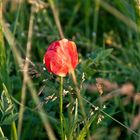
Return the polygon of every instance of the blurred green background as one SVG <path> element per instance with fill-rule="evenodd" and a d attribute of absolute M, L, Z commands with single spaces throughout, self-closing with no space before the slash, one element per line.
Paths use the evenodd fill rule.
<path fill-rule="evenodd" d="M 81 95 L 93 104 L 98 106 L 119 122 L 119 123 L 115 121 L 111 118 L 99 111 L 99 115 L 104 117 L 98 125 L 96 120 L 94 120 L 89 129 L 88 135 L 84 138 L 91 140 L 117 140 L 121 139 L 128 140 L 136 140 L 140 139 L 140 65 L 140 1 L 138 0 L 48 0 L 41 1 L 39 0 L 3 0 L 3 7 L 4 31 L 3 33 L 4 39 L 1 38 L 2 34 L 2 30 L 0 36 L 1 40 L 0 49 L 0 55 L 1 59 L 0 66 L 0 90 L 2 94 L 8 92 L 11 103 L 7 106 L 11 106 L 14 115 L 8 112 L 9 117 L 1 107 L 1 126 L 6 138 L 11 139 L 11 125 L 14 120 L 17 127 L 18 125 L 18 115 L 21 103 L 21 97 L 23 86 L 23 77 L 22 73 L 24 69 L 23 66 L 25 62 L 27 42 L 31 42 L 31 49 L 28 73 L 30 75 L 33 82 L 33 87 L 37 90 L 36 94 L 40 101 L 37 106 L 30 93 L 29 87 L 27 87 L 26 94 L 25 111 L 24 111 L 21 135 L 21 140 L 31 140 L 35 139 L 40 140 L 44 140 L 49 139 L 46 134 L 42 120 L 39 116 L 40 114 L 39 108 L 43 108 L 48 115 L 48 119 L 57 139 L 60 139 L 59 116 L 58 106 L 59 102 L 58 98 L 59 84 L 58 78 L 44 70 L 43 59 L 46 50 L 50 43 L 60 39 L 59 29 L 62 28 L 65 38 L 72 40 L 76 43 L 79 55 L 79 65 L 77 66 L 76 73 L 78 82 L 81 89 Z M 65 134 L 66 132 L 67 139 L 72 139 L 69 135 L 74 126 L 72 126 L 76 99 L 75 95 L 71 95 L 71 93 L 75 92 L 73 83 L 70 76 L 67 76 L 64 80 L 64 87 L 65 91 L 70 92 L 64 98 Z M 73 131 L 73 139 L 76 139 L 77 135 L 84 126 L 80 108 L 79 107 L 78 114 L 79 112 L 78 120 Z M 87 117 L 87 121 L 90 117 L 92 112 L 96 114 L 96 110 L 92 110 L 91 105 L 84 101 L 84 107 Z M 101 83 L 102 85 L 103 94 L 101 96 L 96 87 L 96 83 Z M 17 54 L 19 52 L 22 59 L 21 61 L 21 65 L 19 65 L 16 54 Z M 31 40 L 28 39 L 30 28 L 32 32 Z M 3 100 L 5 95 L 1 94 L 1 105 L 4 101 Z M 31 21 L 33 21 L 32 28 L 28 27 L 31 25 Z M 59 20 L 61 24 L 60 28 L 58 26 Z M 9 118 L 8 122 L 5 118 Z"/>

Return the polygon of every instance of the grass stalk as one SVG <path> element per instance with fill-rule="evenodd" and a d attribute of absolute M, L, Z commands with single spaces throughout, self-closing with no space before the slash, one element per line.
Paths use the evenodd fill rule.
<path fill-rule="evenodd" d="M 15 36 L 17 28 L 18 24 L 17 26 L 20 13 L 21 7 L 21 1 L 23 0 L 19 0 L 19 2 L 16 16 L 14 27 L 13 32 L 14 37 Z"/>
<path fill-rule="evenodd" d="M 104 9 L 116 17 L 125 24 L 132 29 L 137 32 L 139 32 L 140 30 L 135 22 L 128 17 L 127 17 L 124 15 L 119 11 L 113 7 L 103 0 L 100 0 L 100 4 Z M 99 0 L 95 0 L 98 1 L 99 1 Z"/>
<path fill-rule="evenodd" d="M 27 77 L 25 76 L 28 71 L 29 63 L 28 61 L 25 61 L 25 64 L 23 70 L 23 84 L 22 89 L 21 100 L 21 104 L 23 104 L 23 106 L 20 106 L 19 116 L 18 129 L 18 137 L 20 140 L 21 133 L 22 125 L 24 110 L 24 106 L 26 98 L 26 91 Z M 34 14 L 34 10 L 32 6 L 31 11 L 30 19 L 29 23 L 28 38 L 27 42 L 26 55 L 26 60 L 30 58 L 31 46 L 31 45 L 33 30 Z"/>
<path fill-rule="evenodd" d="M 75 89 L 76 89 L 77 96 L 80 106 L 81 112 L 85 121 L 85 124 L 87 122 L 86 117 L 85 109 L 84 106 L 83 101 L 81 97 L 80 88 L 78 86 L 77 80 L 74 70 L 72 73 L 72 79 L 75 85 Z M 89 131 L 87 128 L 86 132 L 87 130 L 88 139 L 89 137 Z"/>
<path fill-rule="evenodd" d="M 18 65 L 21 65 L 22 64 L 21 57 L 21 53 L 17 50 L 16 45 L 14 41 L 15 40 L 13 36 L 8 28 L 5 23 L 3 23 L 3 27 L 5 32 L 4 33 L 5 37 L 9 44 L 12 50 L 13 54 L 15 57 L 15 61 L 17 61 Z M 46 131 L 46 134 L 48 134 L 48 137 L 52 140 L 56 140 L 55 136 L 51 127 L 47 118 L 47 115 L 45 111 L 43 110 L 45 109 L 40 108 L 38 112 L 42 121 L 43 124 Z M 33 84 L 30 78 L 26 72 L 25 75 L 28 80 L 27 81 L 27 85 L 34 101 L 36 105 L 40 104 L 40 102 L 37 96 L 37 93 L 33 86 Z M 22 106 L 24 106 L 23 103 Z"/>
<path fill-rule="evenodd" d="M 0 63 L 1 71 L 0 69 L 1 74 L 2 74 L 0 78 L 3 78 L 1 80 L 3 81 L 1 82 L 6 82 L 6 86 L 8 86 L 9 91 L 10 89 L 9 82 L 7 82 L 4 80 L 3 79 L 6 79 L 8 81 L 9 78 L 7 70 L 6 72 L 5 73 L 5 68 L 7 69 L 6 60 L 6 55 L 4 43 L 3 32 L 4 32 L 3 23 L 3 5 L 2 0 L 0 0 L 0 47 L 1 53 L 0 51 L 1 55 L 0 53 L 1 57 L 0 56 L 1 60 L 1 65 Z M 17 131 L 16 126 L 14 121 L 11 126 L 12 127 L 11 132 L 13 140 L 18 140 L 17 137 Z M 2 137 L 5 137 L 1 127 L 0 128 L 0 133 Z"/>
<path fill-rule="evenodd" d="M 56 140 L 55 134 L 54 134 L 50 124 L 48 120 L 48 117 L 46 113 L 42 107 L 40 107 L 38 113 L 39 111 L 39 114 L 45 129 L 47 134 L 48 134 L 49 139 L 52 140 Z M 37 93 L 34 87 L 33 88 L 33 84 L 29 76 L 28 75 L 27 73 L 25 76 L 28 77 L 27 83 L 27 87 L 28 87 L 32 97 L 36 105 L 40 104 L 40 101 L 37 95 Z"/>
<path fill-rule="evenodd" d="M 64 140 L 64 136 L 63 125 L 63 77 L 60 77 L 60 90 L 59 94 L 60 102 L 59 101 L 60 105 L 60 121 L 61 135 L 61 139 Z"/>
<path fill-rule="evenodd" d="M 85 3 L 85 11 L 84 9 L 85 13 L 85 21 L 84 19 L 85 23 L 85 33 L 88 38 L 90 34 L 90 28 L 89 27 L 90 23 L 89 25 L 90 21 L 90 10 L 91 0 L 86 0 L 88 1 L 85 1 L 84 5 Z"/>
<path fill-rule="evenodd" d="M 111 119 L 116 122 L 120 125 L 125 128 L 130 132 L 134 134 L 139 137 L 140 137 L 140 134 L 136 132 L 129 127 L 125 125 L 110 115 L 104 111 L 102 109 L 98 108 L 99 111 Z M 97 108 L 97 106 L 96 106 L 89 101 L 83 97 L 81 95 L 82 100 L 83 100 L 94 108 Z"/>
<path fill-rule="evenodd" d="M 56 25 L 61 39 L 65 38 L 64 37 L 64 35 L 61 25 L 59 18 L 59 13 L 57 8 L 56 8 L 54 0 L 48 0 L 49 3 L 51 7 L 53 14 Z"/>
<path fill-rule="evenodd" d="M 77 94 L 78 99 L 82 113 L 83 117 L 86 118 L 86 116 L 83 103 L 81 99 L 80 93 L 80 89 L 79 89 L 76 76 L 74 71 L 70 74 L 72 74 L 72 79 L 74 83 Z"/>

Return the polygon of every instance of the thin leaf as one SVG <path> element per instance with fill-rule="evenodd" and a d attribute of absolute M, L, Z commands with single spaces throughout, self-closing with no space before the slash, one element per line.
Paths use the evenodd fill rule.
<path fill-rule="evenodd" d="M 95 63 L 97 63 L 103 60 L 110 55 L 113 50 L 114 49 L 106 49 L 102 50 L 97 50 L 93 55 L 94 64 Z"/>
<path fill-rule="evenodd" d="M 73 139 L 73 133 L 76 126 L 76 124 L 78 120 L 78 101 L 76 97 L 75 106 L 75 110 L 74 119 L 71 130 L 70 134 L 69 139 Z"/>
<path fill-rule="evenodd" d="M 88 121 L 86 123 L 82 130 L 81 130 L 79 135 L 78 136 L 77 140 L 84 140 L 86 136 L 87 132 L 87 131 L 91 125 L 94 120 L 96 119 L 97 115 L 98 114 L 94 115 L 93 115 L 91 119 Z"/>

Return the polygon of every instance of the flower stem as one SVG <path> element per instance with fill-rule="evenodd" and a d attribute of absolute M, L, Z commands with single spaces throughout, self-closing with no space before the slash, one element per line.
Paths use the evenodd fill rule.
<path fill-rule="evenodd" d="M 60 107 L 60 124 L 61 132 L 61 136 L 62 140 L 64 140 L 64 136 L 63 125 L 63 77 L 60 77 L 60 92 L 59 96 L 60 100 L 60 105 L 59 103 Z"/>

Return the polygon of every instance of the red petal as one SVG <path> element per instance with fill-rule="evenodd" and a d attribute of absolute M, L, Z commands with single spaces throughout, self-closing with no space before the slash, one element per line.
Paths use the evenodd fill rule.
<path fill-rule="evenodd" d="M 51 51 L 49 50 L 54 51 L 55 51 L 55 53 L 60 46 L 59 41 L 54 41 L 56 42 L 51 43 L 48 48 L 47 51 Z"/>
<path fill-rule="evenodd" d="M 74 42 L 70 41 L 67 40 L 67 39 L 63 39 L 59 41 L 60 45 L 60 48 L 57 49 L 60 49 L 61 55 L 62 55 L 64 59 L 67 63 L 69 70 L 69 72 L 74 70 L 75 69 L 77 64 L 78 64 L 78 55 L 76 46 Z"/>
<path fill-rule="evenodd" d="M 61 39 L 63 40 L 53 42 L 48 48 L 46 53 L 44 57 L 44 60 L 47 68 L 49 72 L 51 72 L 55 74 L 63 77 L 66 76 L 67 73 L 73 71 L 78 63 L 78 55 L 76 46 L 74 42 L 70 41 L 69 41 L 66 39 Z"/>
<path fill-rule="evenodd" d="M 51 59 L 50 64 L 50 68 L 53 73 L 59 76 L 65 77 L 67 75 L 68 71 L 67 63 L 64 61 L 63 60 L 61 56 L 59 54 L 55 53 L 54 53 L 53 57 Z"/>
<path fill-rule="evenodd" d="M 70 41 L 67 42 L 69 43 L 67 43 L 69 55 L 71 59 L 71 63 L 74 70 L 75 69 L 78 63 L 78 55 L 76 46 L 74 42 Z"/>
<path fill-rule="evenodd" d="M 44 57 L 45 64 L 48 71 L 51 72 L 50 65 L 50 61 L 54 54 L 54 51 L 50 51 L 52 50 L 48 51 L 47 51 Z"/>

